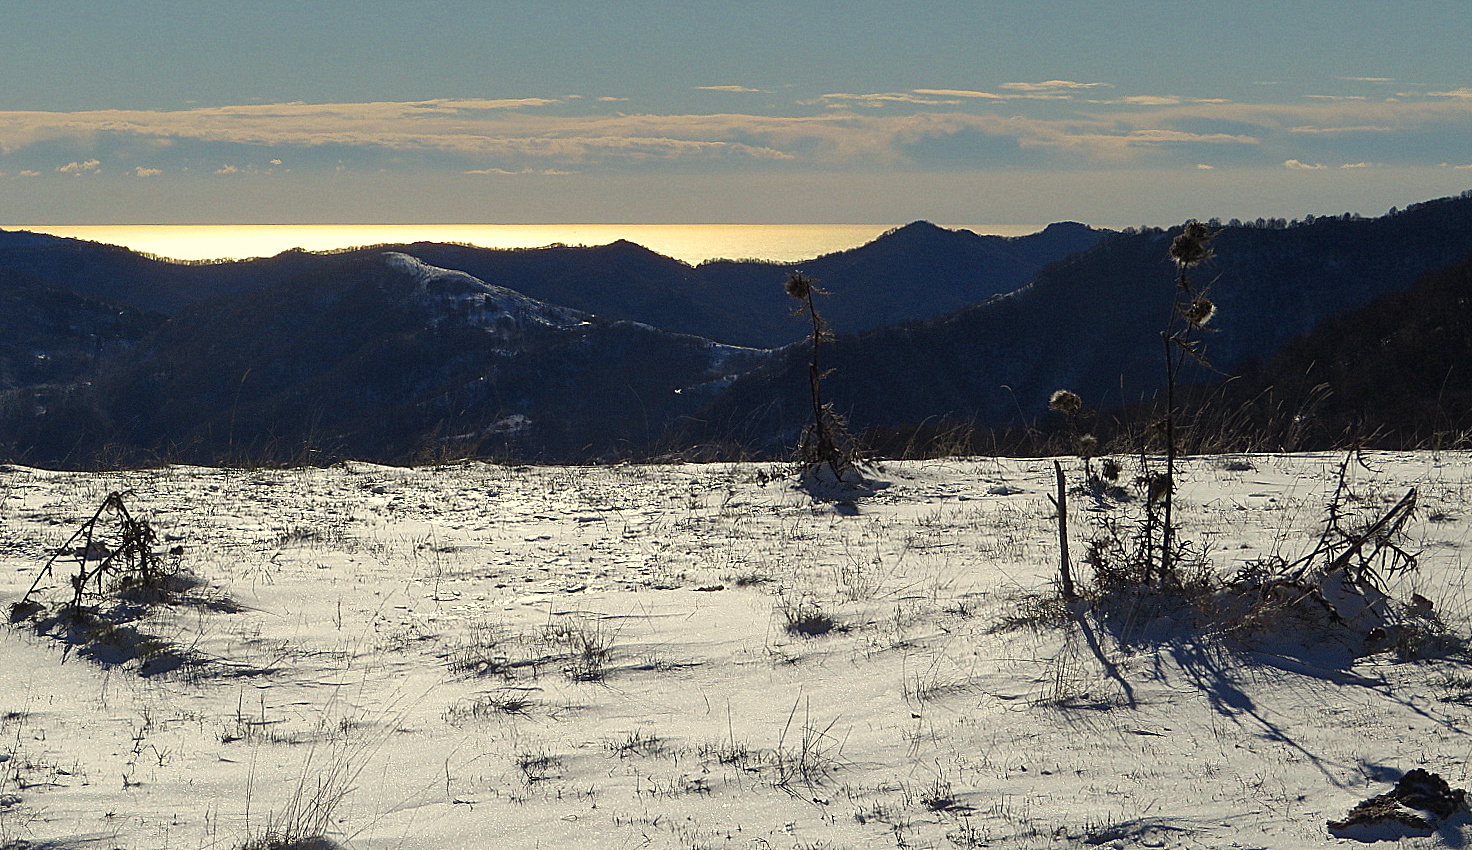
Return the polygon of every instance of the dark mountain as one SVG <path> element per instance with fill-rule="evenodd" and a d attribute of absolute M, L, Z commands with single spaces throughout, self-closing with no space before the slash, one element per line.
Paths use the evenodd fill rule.
<path fill-rule="evenodd" d="M 377 246 L 348 253 L 364 256 L 388 250 L 408 253 L 436 266 L 464 271 L 484 281 L 608 319 L 634 321 L 743 347 L 776 347 L 802 338 L 803 325 L 793 321 L 782 283 L 791 271 L 801 269 L 834 294 L 829 322 L 838 331 L 860 331 L 908 319 L 938 316 L 964 305 L 1024 285 L 1044 265 L 1090 247 L 1106 233 L 1080 224 L 1054 224 L 1039 234 L 1010 238 L 947 230 L 921 221 L 895 230 L 866 245 L 799 263 L 719 260 L 693 267 L 622 239 L 606 246 L 505 250 L 441 243 Z"/>
<path fill-rule="evenodd" d="M 839 330 L 911 315 L 918 318 L 842 335 L 825 350 L 825 395 L 858 431 L 961 420 L 985 427 L 1032 424 L 1055 388 L 1073 389 L 1094 409 L 1124 409 L 1150 399 L 1163 384 L 1161 333 L 1172 313 L 1175 270 L 1166 255 L 1174 230 L 1100 235 L 1079 225 L 1056 225 L 1029 238 L 1004 240 L 914 223 L 860 248 L 797 264 L 721 261 L 692 267 L 625 242 L 599 247 L 501 251 L 421 243 L 409 253 L 367 249 L 198 266 L 169 263 L 91 243 L 0 232 L 0 282 L 8 282 L 9 324 L 0 322 L 0 360 L 10 388 L 0 400 L 0 448 L 10 458 L 51 465 L 161 457 L 204 462 L 319 461 L 342 456 L 396 462 L 454 454 L 565 462 L 734 445 L 749 453 L 785 454 L 810 416 L 805 346 L 768 350 L 717 343 L 696 328 L 727 339 L 794 340 L 805 332 L 780 284 L 798 266 L 832 292 L 819 307 Z M 1409 439 L 1462 428 L 1472 394 L 1461 381 L 1470 348 L 1461 312 L 1472 240 L 1472 195 L 1424 203 L 1380 219 L 1336 218 L 1218 228 L 1215 258 L 1194 271 L 1218 307 L 1204 350 L 1211 363 L 1184 376 L 1203 387 L 1245 375 L 1212 393 L 1244 417 L 1313 409 L 1324 434 L 1396 428 Z M 81 290 L 170 305 L 169 319 L 112 305 Z"/>
<path fill-rule="evenodd" d="M 300 251 L 289 251 L 272 258 L 213 263 L 184 263 L 159 259 L 119 246 L 29 232 L 0 230 L 0 268 L 33 276 L 86 297 L 154 313 L 173 314 L 190 304 L 216 297 L 236 295 L 254 291 L 303 269 L 317 257 Z"/>
<path fill-rule="evenodd" d="M 797 264 L 723 260 L 694 267 L 623 240 L 604 246 L 505 250 L 436 243 L 379 246 L 322 254 L 291 250 L 271 258 L 215 263 L 182 263 L 160 260 L 116 246 L 31 233 L 0 231 L 0 267 L 34 275 L 82 295 L 172 315 L 195 303 L 256 292 L 297 275 L 332 266 L 340 257 L 370 257 L 390 250 L 407 253 L 439 267 L 460 270 L 489 283 L 612 320 L 634 321 L 735 345 L 768 348 L 800 339 L 803 325 L 790 320 L 781 284 L 790 271 L 800 267 L 837 295 L 830 321 L 839 331 L 860 331 L 906 319 L 936 316 L 963 305 L 1025 284 L 1042 265 L 1091 246 L 1104 233 L 1076 224 L 1054 224 L 1042 233 L 1014 238 L 977 235 L 918 222 L 892 232 L 867 245 Z"/>
<path fill-rule="evenodd" d="M 1027 422 L 1043 414 L 1051 391 L 1065 387 L 1080 393 L 1091 408 L 1121 407 L 1151 396 L 1164 384 L 1161 334 L 1172 311 L 1174 270 L 1165 253 L 1174 232 L 1156 231 L 1110 237 L 1089 251 L 1046 267 L 1028 287 L 945 316 L 838 338 L 828 351 L 825 362 L 836 369 L 825 383 L 825 395 L 857 430 L 950 418 L 991 427 Z M 1472 196 L 1424 203 L 1397 214 L 1371 220 L 1323 219 L 1292 227 L 1224 227 L 1213 243 L 1217 257 L 1197 272 L 1199 280 L 1214 280 L 1210 295 L 1219 307 L 1206 351 L 1217 372 L 1198 369 L 1189 380 L 1205 381 L 1240 372 L 1330 316 L 1411 285 L 1419 275 L 1464 258 L 1472 249 Z M 702 425 L 686 434 L 686 440 L 732 442 L 753 450 L 773 450 L 792 443 L 808 417 L 806 351 L 792 346 L 765 367 L 741 379 L 699 416 Z"/>
<path fill-rule="evenodd" d="M 864 246 L 798 263 L 784 264 L 721 260 L 701 264 L 695 271 L 720 291 L 731 293 L 745 310 L 749 329 L 748 345 L 783 346 L 802 334 L 802 325 L 786 317 L 792 306 L 781 286 L 790 272 L 800 270 L 832 295 L 821 303 L 825 318 L 837 333 L 855 333 L 904 321 L 940 316 L 969 304 L 1024 286 L 1047 264 L 1088 249 L 1109 233 L 1075 223 L 1056 223 L 1037 234 L 1020 237 L 981 236 L 970 231 L 943 229 L 927 222 L 915 222 L 892 231 Z"/>
<path fill-rule="evenodd" d="M 1261 366 L 1204 401 L 1224 409 L 1210 412 L 1219 416 L 1242 411 L 1275 446 L 1294 450 L 1326 448 L 1361 440 L 1377 447 L 1464 446 L 1472 432 L 1472 254 L 1466 259 L 1422 278 L 1411 288 L 1380 297 L 1359 308 L 1330 317 L 1308 333 L 1289 342 Z"/>
<path fill-rule="evenodd" d="M 146 336 L 163 323 L 165 317 L 84 297 L 28 275 L 0 269 L 0 393 L 28 385 L 76 381 L 100 358 L 109 357 Z"/>
<path fill-rule="evenodd" d="M 271 258 L 216 263 L 177 263 L 94 242 L 0 230 L 0 269 L 59 298 L 50 312 L 82 318 L 102 296 L 127 305 L 119 315 L 157 310 L 143 331 L 128 323 L 127 340 L 158 327 L 147 346 L 131 352 L 95 344 L 110 333 L 82 322 L 72 331 L 28 318 L 7 362 L 14 386 L 0 415 L 0 441 L 10 456 L 40 463 L 81 463 L 105 450 L 113 460 L 157 456 L 198 461 L 300 459 L 304 445 L 324 456 L 406 459 L 422 452 L 477 452 L 548 461 L 620 455 L 651 443 L 767 354 L 709 339 L 761 342 L 798 340 L 805 328 L 791 318 L 781 284 L 791 267 L 761 262 L 722 262 L 693 267 L 624 241 L 601 247 L 499 250 L 426 243 L 404 247 L 439 269 L 429 290 L 405 280 L 426 273 L 384 261 L 383 247 L 317 254 L 293 250 Z M 864 327 L 1017 286 L 1033 268 L 1098 239 L 1099 233 L 1075 224 L 1016 239 L 978 236 L 915 223 L 860 248 L 815 259 L 810 266 L 849 301 L 838 321 Z M 484 301 L 518 305 L 487 325 Z M 75 331 L 93 347 L 88 358 L 61 337 Z M 450 286 L 460 296 L 426 298 Z"/>
<path fill-rule="evenodd" d="M 536 299 L 562 305 L 610 320 L 636 321 L 676 333 L 686 333 L 740 345 L 761 345 L 764 338 L 751 332 L 752 311 L 740 302 L 739 294 L 722 290 L 687 264 L 622 239 L 604 246 L 586 247 L 555 246 L 533 249 L 490 249 L 444 243 L 417 243 L 399 246 L 382 246 L 354 253 L 374 253 L 389 249 L 416 256 L 433 265 L 463 271 L 487 282 L 521 292 Z"/>
<path fill-rule="evenodd" d="M 87 462 L 83 447 L 113 446 L 115 454 L 188 460 L 315 461 L 345 456 L 402 462 L 449 452 L 561 461 L 616 456 L 655 439 L 675 419 L 701 404 L 731 371 L 745 368 L 762 354 L 628 322 L 609 321 L 538 301 L 464 274 L 428 266 L 404 254 L 382 253 L 375 256 L 342 256 L 258 293 L 195 306 L 162 328 L 145 349 L 114 362 L 84 388 L 38 390 L 36 406 L 46 414 L 3 423 L 19 454 L 29 461 L 54 464 Z"/>

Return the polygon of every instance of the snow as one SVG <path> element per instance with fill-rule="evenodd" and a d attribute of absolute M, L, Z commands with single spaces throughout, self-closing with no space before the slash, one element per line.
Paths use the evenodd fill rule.
<path fill-rule="evenodd" d="M 1336 668 L 1284 644 L 1241 649 L 1181 640 L 1162 622 L 1159 640 L 1118 643 L 1107 631 L 1055 625 L 1003 629 L 1049 593 L 1057 559 L 1052 460 L 967 458 L 886 464 L 869 474 L 891 485 L 851 501 L 814 502 L 787 467 L 749 464 L 515 468 L 483 464 L 407 469 L 352 463 L 327 469 L 243 470 L 177 467 L 131 472 L 65 473 L 10 466 L 0 472 L 0 604 L 19 600 L 48 559 L 114 490 L 181 553 L 177 560 L 235 606 L 161 605 L 139 627 L 206 660 L 174 672 L 142 676 L 136 661 L 103 668 L 19 623 L 0 631 L 0 847 L 237 848 L 302 803 L 342 796 L 325 828 L 345 848 L 585 848 L 1304 847 L 1365 845 L 1330 836 L 1325 825 L 1419 766 L 1465 788 L 1472 745 L 1472 674 L 1461 659 L 1404 661 L 1379 653 Z M 1177 505 L 1186 538 L 1209 543 L 1220 571 L 1275 553 L 1291 559 L 1313 547 L 1343 456 L 1312 454 L 1187 459 Z M 1364 505 L 1388 504 L 1416 485 L 1421 568 L 1391 587 L 1393 596 L 1421 592 L 1451 626 L 1466 632 L 1469 454 L 1369 454 L 1351 484 Z M 1426 837 L 1380 836 L 1406 847 L 1463 847 L 1468 829 L 1457 818 Z M 1091 524 L 1109 513 L 1085 498 L 1069 499 L 1076 562 Z M 791 615 L 817 608 L 835 622 L 829 633 L 807 638 L 783 628 Z M 40 593 L 69 595 L 64 561 Z"/>
<path fill-rule="evenodd" d="M 473 325 L 490 330 L 524 329 L 533 326 L 567 328 L 587 324 L 588 315 L 578 311 L 541 302 L 513 290 L 487 283 L 467 273 L 432 266 L 412 256 L 397 252 L 387 252 L 382 256 L 390 267 L 410 277 L 416 287 L 416 294 L 423 303 L 466 316 Z"/>

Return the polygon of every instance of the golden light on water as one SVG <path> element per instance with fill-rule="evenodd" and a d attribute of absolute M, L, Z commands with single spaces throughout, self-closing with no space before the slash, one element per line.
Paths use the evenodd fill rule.
<path fill-rule="evenodd" d="M 466 243 L 489 248 L 536 248 L 554 244 L 601 245 L 624 239 L 691 264 L 714 258 L 798 261 L 863 245 L 894 228 L 884 225 L 664 225 L 165 225 L 19 226 L 7 227 L 124 246 L 147 253 L 179 260 L 231 259 L 270 256 L 292 248 L 316 251 L 371 245 L 409 243 L 422 241 Z M 1042 225 L 954 226 L 990 235 L 1019 236 L 1039 231 Z"/>

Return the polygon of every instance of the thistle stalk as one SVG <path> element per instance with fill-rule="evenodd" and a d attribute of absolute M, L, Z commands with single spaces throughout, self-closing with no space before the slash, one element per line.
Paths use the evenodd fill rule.
<path fill-rule="evenodd" d="M 1193 220 L 1185 224 L 1182 231 L 1172 242 L 1169 253 L 1178 270 L 1172 316 L 1166 330 L 1162 332 L 1166 369 L 1166 405 L 1163 425 L 1165 438 L 1166 468 L 1162 482 L 1151 481 L 1149 499 L 1153 505 L 1158 488 L 1161 510 L 1161 527 L 1160 576 L 1165 579 L 1172 575 L 1176 529 L 1173 518 L 1173 501 L 1178 453 L 1176 391 L 1181 368 L 1188 354 L 1205 364 L 1192 336 L 1193 331 L 1201 331 L 1214 315 L 1216 306 L 1207 298 L 1205 289 L 1197 289 L 1190 278 L 1189 270 L 1214 256 L 1208 244 L 1215 234 L 1199 221 Z"/>
<path fill-rule="evenodd" d="M 840 449 L 835 431 L 840 427 L 834 415 L 822 398 L 821 381 L 824 375 L 820 358 L 822 341 L 831 337 L 830 330 L 816 308 L 815 295 L 828 294 L 816 286 L 816 282 L 795 271 L 784 284 L 787 294 L 799 302 L 798 312 L 805 314 L 811 325 L 811 345 L 809 365 L 810 393 L 813 411 L 813 421 L 800 449 L 805 461 L 813 465 L 828 463 L 835 475 L 840 475 L 852 465 Z"/>

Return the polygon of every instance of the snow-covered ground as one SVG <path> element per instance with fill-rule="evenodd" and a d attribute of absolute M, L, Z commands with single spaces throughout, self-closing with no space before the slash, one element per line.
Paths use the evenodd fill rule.
<path fill-rule="evenodd" d="M 306 470 L 171 469 L 82 474 L 9 467 L 0 472 L 0 599 L 7 609 L 112 490 L 158 531 L 171 559 L 206 582 L 193 603 L 158 607 L 138 627 L 202 663 L 142 676 L 137 659 L 106 667 L 21 622 L 0 630 L 0 847 L 237 848 L 270 826 L 311 828 L 314 814 L 330 815 L 329 838 L 346 848 L 668 848 L 1265 847 L 1356 845 L 1329 835 L 1324 824 L 1419 766 L 1464 787 L 1472 744 L 1472 669 L 1455 660 L 1403 661 L 1384 653 L 1330 668 L 1284 653 L 1197 647 L 1174 636 L 1122 647 L 1105 632 L 1054 625 L 1002 628 L 1050 592 L 1057 560 L 1052 461 L 975 458 L 885 464 L 874 474 L 891 485 L 851 502 L 814 501 L 777 465 L 692 465 L 553 468 L 472 464 L 410 470 L 361 464 Z M 1189 459 L 1177 504 L 1184 537 L 1209 544 L 1221 572 L 1274 553 L 1293 559 L 1314 545 L 1343 457 L 1329 454 Z M 1467 630 L 1470 457 L 1460 453 L 1371 454 L 1350 469 L 1359 506 L 1389 505 L 1416 485 L 1421 506 L 1412 529 L 1422 568 L 1396 585 L 1397 596 L 1420 592 L 1452 627 Z M 1075 560 L 1102 512 L 1081 496 L 1070 500 Z M 38 595 L 66 599 L 75 560 L 60 560 Z M 1464 846 L 1457 822 L 1404 846 Z M 824 635 L 790 631 L 788 620 L 823 614 L 833 625 Z"/>

